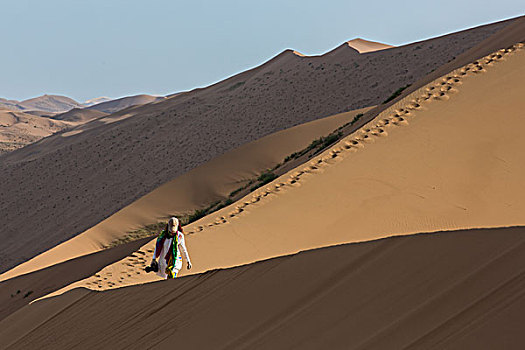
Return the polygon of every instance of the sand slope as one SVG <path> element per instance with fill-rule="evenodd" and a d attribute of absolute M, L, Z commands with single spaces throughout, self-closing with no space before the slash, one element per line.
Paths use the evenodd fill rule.
<path fill-rule="evenodd" d="M 84 101 L 83 105 L 86 107 L 88 107 L 105 102 L 111 101 L 112 99 L 108 97 L 104 96 L 100 96 L 102 97 L 99 97 L 91 99 Z"/>
<path fill-rule="evenodd" d="M 502 49 L 509 47 L 518 42 L 525 42 L 525 16 L 521 16 L 512 21 L 509 25 L 505 27 L 496 33 L 483 40 L 457 56 L 450 61 L 438 67 L 427 75 L 416 81 L 405 89 L 397 98 L 388 103 L 380 105 L 366 113 L 364 117 L 354 126 L 352 131 L 367 123 L 393 104 L 425 85 L 439 77 L 496 51 Z"/>
<path fill-rule="evenodd" d="M 503 22 L 453 34 L 419 43 L 360 55 L 355 53 L 340 58 L 322 57 L 301 57 L 288 50 L 263 65 L 206 88 L 180 94 L 161 102 L 120 112 L 88 124 L 95 127 L 77 128 L 73 134 L 53 136 L 3 156 L 0 160 L 0 209 L 4 214 L 0 219 L 0 238 L 5 244 L 0 249 L 0 271 L 4 271 L 88 229 L 159 186 L 216 157 L 243 144 L 286 128 L 331 115 L 381 102 L 399 87 L 418 79 L 510 23 Z M 19 234 L 32 228 L 25 213 L 31 213 L 32 218 L 39 222 L 39 246 L 30 244 L 26 236 Z"/>
<path fill-rule="evenodd" d="M 20 102 L 16 100 L 9 100 L 4 98 L 0 98 L 0 109 L 5 109 L 13 111 L 21 111 L 25 108 L 23 106 L 19 105 Z"/>
<path fill-rule="evenodd" d="M 101 266 L 105 266 L 120 260 L 139 248 L 150 239 L 146 238 L 132 242 L 125 243 L 115 247 L 66 261 L 38 271 L 13 278 L 7 281 L 0 282 L 0 320 L 29 303 L 35 299 L 39 298 L 70 284 L 75 281 L 83 279 L 96 274 L 100 270 Z"/>
<path fill-rule="evenodd" d="M 57 114 L 51 118 L 57 120 L 69 121 L 79 123 L 85 123 L 94 119 L 96 119 L 107 115 L 108 114 L 100 111 L 80 108 L 75 108 L 65 113 Z"/>
<path fill-rule="evenodd" d="M 377 42 L 367 40 L 359 38 L 349 40 L 346 44 L 352 48 L 356 49 L 360 53 L 364 53 L 377 51 L 386 49 L 394 47 L 394 46 Z"/>
<path fill-rule="evenodd" d="M 502 50 L 455 71 L 418 90 L 380 115 L 373 122 L 320 156 L 234 204 L 187 227 L 187 241 L 194 265 L 190 273 L 200 273 L 211 269 L 235 266 L 273 257 L 329 245 L 370 240 L 396 235 L 446 230 L 525 225 L 525 189 L 522 185 L 525 169 L 521 150 L 525 149 L 525 141 L 520 134 L 525 125 L 521 95 L 525 94 L 525 48 L 520 44 L 508 50 Z M 143 274 L 145 264 L 132 255 L 104 269 L 97 276 L 71 285 L 59 292 L 79 286 L 102 289 L 151 281 L 157 277 Z M 153 250 L 153 241 L 141 248 L 141 253 L 150 257 Z"/>
<path fill-rule="evenodd" d="M 128 96 L 120 98 L 102 102 L 88 107 L 87 109 L 92 110 L 98 111 L 111 114 L 127 108 L 132 106 L 141 105 L 165 99 L 162 97 L 154 96 L 142 94 L 140 95 Z"/>
<path fill-rule="evenodd" d="M 45 94 L 37 97 L 21 101 L 19 104 L 21 106 L 26 110 L 32 110 L 48 112 L 54 113 L 55 112 L 65 112 L 74 108 L 78 108 L 82 107 L 82 104 L 70 98 L 65 96 L 53 95 L 49 95 Z"/>
<path fill-rule="evenodd" d="M 359 244 L 353 244 L 310 251 L 226 270 L 212 271 L 202 275 L 103 292 L 71 291 L 61 296 L 29 305 L 0 322 L 0 336 L 7 349 L 23 349 L 38 345 L 39 349 L 76 348 L 141 348 L 172 349 L 175 343 L 179 347 L 194 349 L 267 349 L 271 348 L 332 349 L 521 349 L 525 340 L 522 329 L 525 306 L 525 229 L 521 228 L 475 230 L 399 237 Z M 169 326 L 158 326 L 168 320 Z"/>
<path fill-rule="evenodd" d="M 122 238 L 129 232 L 158 221 L 164 220 L 173 215 L 185 214 L 204 207 L 215 201 L 224 199 L 232 192 L 268 168 L 272 168 L 287 156 L 306 147 L 312 140 L 327 135 L 342 125 L 353 120 L 356 115 L 370 109 L 366 108 L 359 110 L 340 114 L 303 124 L 262 138 L 231 151 L 165 184 L 83 233 L 0 275 L 0 281 L 43 268 L 73 258 L 100 250 L 115 240 Z"/>
<path fill-rule="evenodd" d="M 54 133 L 68 128 L 72 128 L 75 124 L 67 121 L 60 121 L 38 116 L 23 112 L 0 109 L 0 154 L 9 152 L 46 137 Z"/>

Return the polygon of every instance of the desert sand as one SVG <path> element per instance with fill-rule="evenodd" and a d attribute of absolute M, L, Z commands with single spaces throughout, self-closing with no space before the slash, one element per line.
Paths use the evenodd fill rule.
<path fill-rule="evenodd" d="M 277 346 L 368 348 L 408 347 L 487 348 L 495 347 L 518 348 L 524 339 L 519 326 L 525 306 L 522 281 L 525 246 L 523 228 L 501 228 L 407 236 L 309 251 L 230 269 L 100 293 L 77 289 L 59 297 L 43 300 L 22 308 L 2 321 L 2 338 L 14 348 L 23 348 L 36 341 L 43 347 L 69 347 L 75 344 L 90 347 L 110 344 L 114 347 L 141 346 L 171 347 L 175 340 L 179 345 L 193 347 L 258 348 Z M 224 210 L 227 223 L 212 223 L 208 217 L 188 227 L 188 242 L 196 270 L 232 266 L 262 259 L 261 251 L 285 255 L 315 246 L 341 243 L 342 239 L 356 242 L 392 235 L 444 229 L 524 225 L 521 182 L 525 169 L 516 150 L 524 148 L 519 133 L 523 126 L 521 119 L 525 53 L 522 45 L 487 56 L 419 89 L 378 116 L 374 123 L 322 154 L 302 170 L 291 172 L 285 182 L 281 177 L 265 189 Z M 109 280 L 116 286 L 133 279 L 148 259 L 148 244 L 137 253 L 103 270 L 83 283 L 89 287 L 103 286 Z M 154 320 L 179 315 L 185 326 L 158 330 Z M 505 122 L 492 122 L 495 112 L 504 116 Z M 504 84 L 510 88 L 504 93 L 494 87 Z M 20 330 L 12 326 L 23 322 L 28 328 Z M 206 328 L 206 337 L 196 335 Z M 231 210 L 242 205 L 243 212 Z M 117 270 L 126 263 L 127 270 Z M 82 333 L 75 327 L 82 323 Z"/>
<path fill-rule="evenodd" d="M 85 231 L 161 185 L 226 152 L 259 138 L 293 126 L 339 113 L 380 103 L 401 86 L 414 82 L 506 26 L 513 21 L 506 21 L 399 47 L 361 54 L 347 46 L 348 55 L 334 58 L 328 55 L 317 57 L 299 57 L 289 50 L 260 66 L 208 87 L 177 95 L 160 102 L 115 113 L 105 122 L 98 119 L 74 130 L 68 137 L 58 134 L 0 157 L 0 208 L 4 214 L 0 219 L 3 228 L 0 238 L 5 244 L 0 249 L 0 272 L 5 271 Z M 28 237 L 20 234 L 34 227 L 25 213 L 31 213 L 32 219 L 39 222 L 39 245 L 29 244 Z"/>
<path fill-rule="evenodd" d="M 376 119 L 319 156 L 233 204 L 186 227 L 187 240 L 194 266 L 192 274 L 219 268 L 226 268 L 325 246 L 373 240 L 390 236 L 449 230 L 525 225 L 524 188 L 521 184 L 525 171 L 522 154 L 518 150 L 525 149 L 525 140 L 519 136 L 525 124 L 521 97 L 525 92 L 525 49 L 522 43 L 511 48 L 498 51 L 452 72 L 424 86 L 378 115 Z M 54 294 L 81 286 L 100 290 L 156 280 L 156 276 L 145 274 L 143 269 L 151 258 L 154 244 L 153 240 L 140 249 L 141 260 L 135 254 L 105 268 L 89 279 L 72 284 Z M 504 122 L 494 123 L 495 114 L 504 116 Z M 493 135 L 506 135 L 498 139 Z M 507 89 L 496 89 L 504 85 Z"/>
<path fill-rule="evenodd" d="M 51 113 L 56 113 L 65 112 L 74 108 L 78 108 L 82 107 L 82 104 L 70 98 L 65 96 L 55 95 L 50 95 L 46 94 L 44 95 L 20 101 L 8 100 L 10 101 L 0 101 L 0 105 L 3 102 L 8 102 L 5 106 L 6 108 L 14 110 L 29 111 L 39 111 Z"/>
<path fill-rule="evenodd" d="M 101 102 L 88 107 L 89 110 L 94 110 L 110 114 L 133 106 L 142 105 L 154 102 L 163 100 L 164 97 L 141 94 L 141 95 L 128 96 L 116 99 Z"/>
<path fill-rule="evenodd" d="M 54 175 L 67 171 L 69 191 L 56 187 L 35 213 L 35 219 L 50 213 L 45 203 L 65 192 L 73 201 L 63 217 L 43 222 L 37 236 L 44 254 L 34 257 L 38 248 L 18 250 L 22 264 L 4 273 L 0 285 L 0 342 L 7 348 L 120 348 L 139 347 L 172 348 L 174 344 L 191 348 L 320 348 L 385 349 L 389 348 L 520 349 L 525 342 L 522 327 L 525 308 L 525 230 L 523 148 L 525 74 L 525 17 L 401 47 L 361 53 L 348 42 L 322 56 L 310 57 L 288 50 L 261 66 L 204 89 L 179 94 L 165 100 L 108 115 L 1 157 L 3 170 L 12 175 L 40 168 L 60 155 L 66 164 L 57 163 Z M 317 156 L 302 155 L 283 169 L 277 179 L 184 228 L 193 266 L 191 272 L 184 269 L 177 280 L 162 281 L 143 270 L 152 257 L 154 240 L 147 238 L 100 251 L 108 242 L 141 225 L 205 205 L 224 196 L 264 168 L 271 167 L 290 153 L 352 118 L 356 111 L 321 119 L 321 111 L 311 120 L 297 106 L 316 106 L 325 113 L 331 110 L 328 98 L 320 108 L 315 101 L 302 102 L 298 85 L 289 94 L 292 105 L 281 104 L 281 120 L 249 113 L 250 121 L 239 118 L 231 107 L 232 119 L 212 119 L 201 125 L 194 108 L 209 118 L 232 104 L 209 105 L 228 97 L 252 111 L 249 93 L 260 94 L 250 79 L 290 71 L 298 74 L 306 87 L 314 86 L 300 73 L 308 70 L 333 72 L 344 60 L 356 64 L 385 59 L 392 69 L 393 56 L 423 51 L 421 64 L 439 61 L 455 50 L 459 54 L 427 74 L 400 77 L 413 83 L 396 98 L 368 110 L 358 122 L 344 127 L 342 139 Z M 168 181 L 147 190 L 165 168 L 159 166 L 147 185 L 147 173 L 131 168 L 132 164 L 157 164 L 144 151 L 155 133 L 191 126 L 185 117 L 207 132 L 205 137 L 212 154 L 202 154 L 197 134 L 176 141 L 192 146 L 189 155 L 195 158 Z M 111 210 L 95 195 L 96 210 L 83 200 L 77 185 L 102 179 L 101 175 L 69 172 L 88 160 L 95 170 L 120 148 L 136 144 L 135 152 L 122 156 L 129 164 L 112 158 L 103 175 L 120 174 L 131 192 Z M 6 232 L 23 221 L 9 209 L 9 186 L 0 184 L 0 207 L 6 214 Z M 10 266 L 15 248 L 6 236 L 2 264 Z M 247 129 L 247 135 L 228 138 L 215 123 L 222 121 L 219 127 Z M 72 230 L 89 223 L 82 215 L 98 222 L 71 239 Z M 27 187 L 35 191 L 53 174 L 45 173 Z M 97 153 L 100 164 L 95 163 L 92 144 L 106 147 L 108 154 Z M 46 228 L 65 224 L 62 231 L 46 237 Z M 167 152 L 171 169 L 182 160 Z M 108 187 L 105 194 L 112 200 L 119 190 Z M 285 87 L 290 75 L 274 84 Z M 158 327 L 166 319 L 173 320 L 169 327 Z M 75 168 L 66 167 L 74 154 Z M 296 118 L 285 119 L 288 108 Z M 356 101 L 339 106 L 343 111 Z M 282 131 L 287 123 L 298 126 Z M 98 186 L 84 188 L 92 194 Z"/>
<path fill-rule="evenodd" d="M 182 215 L 204 207 L 209 203 L 225 198 L 232 192 L 268 168 L 272 168 L 287 156 L 306 147 L 312 140 L 325 136 L 339 127 L 353 120 L 357 114 L 366 112 L 369 108 L 344 113 L 303 124 L 278 132 L 242 146 L 212 160 L 165 184 L 86 231 L 59 245 L 0 275 L 0 281 L 50 266 L 80 256 L 102 250 L 112 242 L 122 238 L 129 232 L 150 224 L 165 220 L 172 215 Z"/>
<path fill-rule="evenodd" d="M 74 122 L 79 124 L 88 122 L 92 120 L 106 116 L 109 113 L 100 112 L 102 111 L 80 108 L 75 108 L 67 112 L 58 114 L 51 118 L 55 120 L 60 120 Z"/>
<path fill-rule="evenodd" d="M 105 102 L 111 101 L 112 99 L 106 96 L 101 96 L 96 98 L 95 98 L 84 101 L 83 105 L 86 107 L 88 107 L 99 104 Z"/>
<path fill-rule="evenodd" d="M 75 348 L 141 348 L 172 349 L 174 345 L 187 348 L 244 349 L 288 348 L 407 349 L 520 349 L 525 341 L 522 327 L 525 308 L 525 264 L 525 228 L 488 229 L 426 234 L 390 238 L 359 244 L 351 244 L 315 250 L 224 270 L 220 270 L 173 280 L 101 292 L 77 289 L 60 296 L 28 305 L 0 322 L 0 338 L 8 349 L 25 349 L 37 344 L 40 349 Z M 159 327 L 161 321 L 170 319 L 170 326 Z"/>
<path fill-rule="evenodd" d="M 77 124 L 67 121 L 55 120 L 18 111 L 13 111 L 4 109 L 0 109 L 0 154 L 9 152 L 19 148 L 65 129 L 71 128 Z"/>
<path fill-rule="evenodd" d="M 346 44 L 350 47 L 355 49 L 360 53 L 364 53 L 377 51 L 386 49 L 394 47 L 394 46 L 377 42 L 367 40 L 359 38 L 358 38 L 350 40 Z"/>
<path fill-rule="evenodd" d="M 132 107 L 165 99 L 161 97 L 143 95 L 129 96 L 113 100 L 103 97 L 91 100 L 84 104 L 79 103 L 65 96 L 44 95 L 29 100 L 21 101 L 0 99 L 0 154 L 9 152 L 35 142 L 43 138 L 67 129 L 70 129 L 88 122 L 118 111 Z M 71 133 L 78 134 L 78 130 Z"/>
<path fill-rule="evenodd" d="M 366 113 L 364 117 L 360 119 L 358 123 L 349 131 L 352 132 L 357 128 L 369 122 L 380 113 L 398 101 L 404 98 L 411 93 L 432 81 L 450 72 L 498 50 L 509 47 L 519 42 L 525 42 L 525 15 L 515 19 L 508 25 L 457 56 L 452 60 L 440 66 L 404 89 L 398 97 L 389 102 L 380 105 Z"/>

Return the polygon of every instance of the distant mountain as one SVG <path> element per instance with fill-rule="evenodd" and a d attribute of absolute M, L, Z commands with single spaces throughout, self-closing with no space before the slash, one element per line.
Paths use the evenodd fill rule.
<path fill-rule="evenodd" d="M 40 96 L 22 101 L 10 100 L 0 98 L 0 107 L 13 111 L 21 111 L 25 112 L 32 111 L 39 111 L 49 113 L 59 113 L 68 111 L 74 108 L 80 108 L 84 106 L 82 104 L 66 96 L 54 95 L 49 95 L 45 94 L 45 95 Z"/>
<path fill-rule="evenodd" d="M 164 99 L 166 97 L 161 97 L 142 94 L 113 99 L 104 96 L 88 100 L 84 103 L 80 103 L 66 96 L 54 95 L 45 95 L 40 96 L 22 101 L 10 100 L 4 98 L 0 98 L 0 108 L 13 111 L 21 111 L 25 113 L 38 111 L 39 115 L 53 114 L 60 113 L 64 113 L 74 109 L 81 109 L 83 108 L 108 113 L 114 113 L 126 108 L 133 106 L 145 104 Z M 88 116 L 89 120 L 94 114 L 85 114 L 82 118 Z"/>
<path fill-rule="evenodd" d="M 77 124 L 66 120 L 56 120 L 18 111 L 13 111 L 8 109 L 0 108 L 0 154 L 6 153 L 17 149 L 55 133 L 74 126 Z"/>
<path fill-rule="evenodd" d="M 146 95 L 140 95 L 125 97 L 113 100 L 107 97 L 100 97 L 89 100 L 82 104 L 68 97 L 53 95 L 45 95 L 22 101 L 10 100 L 0 97 L 0 154 L 6 153 L 25 146 L 57 132 L 83 124 L 129 107 L 150 103 L 165 98 Z"/>
<path fill-rule="evenodd" d="M 88 107 L 87 109 L 95 110 L 100 111 L 106 113 L 114 113 L 126 108 L 133 106 L 145 104 L 165 99 L 165 97 L 161 97 L 141 94 L 142 95 L 129 96 L 101 103 Z"/>
<path fill-rule="evenodd" d="M 70 98 L 65 96 L 53 95 L 48 95 L 47 94 L 34 98 L 25 100 L 20 102 L 20 105 L 24 107 L 25 110 L 36 110 L 40 111 L 57 113 L 58 112 L 64 112 L 70 110 L 74 108 L 81 108 L 82 104 Z"/>
<path fill-rule="evenodd" d="M 2 98 L 0 98 L 0 109 L 4 109 L 14 111 L 19 111 L 24 109 L 23 106 L 21 106 L 19 101 L 13 100 L 9 100 Z"/>

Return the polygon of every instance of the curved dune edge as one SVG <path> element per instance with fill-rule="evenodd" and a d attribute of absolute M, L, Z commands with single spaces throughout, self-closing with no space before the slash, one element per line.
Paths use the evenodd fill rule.
<path fill-rule="evenodd" d="M 356 38 L 346 42 L 348 46 L 358 51 L 360 54 L 365 53 L 383 50 L 395 47 L 395 46 L 378 42 L 368 40 L 360 38 Z"/>
<path fill-rule="evenodd" d="M 335 115 L 296 126 L 264 137 L 233 150 L 212 160 L 165 184 L 119 211 L 90 229 L 55 247 L 0 275 L 0 282 L 23 274 L 28 273 L 77 257 L 99 251 L 112 242 L 122 237 L 127 233 L 152 223 L 163 220 L 172 215 L 177 215 L 190 212 L 214 201 L 222 199 L 263 170 L 274 166 L 290 154 L 304 148 L 314 139 L 328 134 L 354 118 L 356 114 L 367 112 L 372 106 Z"/>
<path fill-rule="evenodd" d="M 309 249 L 345 243 L 366 241 L 397 235 L 471 228 L 517 226 L 525 224 L 524 189 L 522 183 L 525 173 L 521 150 L 525 148 L 525 139 L 521 136 L 525 126 L 521 98 L 525 93 L 525 51 L 521 43 L 509 49 L 501 50 L 456 70 L 419 89 L 380 114 L 371 122 L 310 162 L 292 171 L 230 206 L 187 227 L 187 241 L 194 265 L 193 274 L 212 269 L 230 267 Z M 93 277 L 73 284 L 53 294 L 81 286 L 100 290 L 151 281 L 157 278 L 142 271 L 145 262 L 149 261 L 153 248 L 152 241 L 129 257 L 105 268 Z M 181 275 L 189 274 L 185 269 Z"/>
<path fill-rule="evenodd" d="M 504 228 L 455 231 L 387 238 L 370 242 L 323 248 L 171 281 L 117 289 L 100 293 L 78 288 L 58 297 L 27 305 L 0 321 L 0 338 L 8 349 L 27 349 L 38 342 L 39 349 L 100 348 L 122 349 L 139 348 L 172 349 L 174 344 L 189 349 L 270 349 L 274 348 L 351 349 L 518 349 L 525 339 L 522 326 L 525 309 L 525 227 Z M 159 321 L 175 318 L 176 327 L 159 327 Z"/>

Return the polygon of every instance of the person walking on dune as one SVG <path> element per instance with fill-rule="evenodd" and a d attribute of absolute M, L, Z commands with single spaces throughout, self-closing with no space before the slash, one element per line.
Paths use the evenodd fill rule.
<path fill-rule="evenodd" d="M 146 272 L 154 271 L 161 277 L 165 279 L 172 278 L 176 278 L 183 265 L 181 251 L 187 263 L 187 269 L 190 270 L 192 266 L 188 252 L 185 243 L 184 235 L 179 221 L 176 217 L 172 217 L 168 222 L 164 230 L 159 235 L 157 238 L 152 261 L 150 266 L 146 267 Z M 159 259 L 157 263 L 157 258 Z"/>

